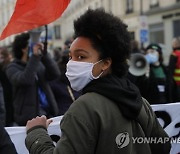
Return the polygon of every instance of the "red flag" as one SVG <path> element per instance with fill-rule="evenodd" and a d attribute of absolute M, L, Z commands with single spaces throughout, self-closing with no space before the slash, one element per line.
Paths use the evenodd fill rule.
<path fill-rule="evenodd" d="M 71 0 L 17 0 L 14 12 L 9 22 L 3 31 L 0 37 L 0 41 L 1 40 L 13 34 L 16 34 L 24 31 L 29 30 L 48 24 L 52 22 L 61 16 L 64 11 L 67 7 L 70 1 Z"/>

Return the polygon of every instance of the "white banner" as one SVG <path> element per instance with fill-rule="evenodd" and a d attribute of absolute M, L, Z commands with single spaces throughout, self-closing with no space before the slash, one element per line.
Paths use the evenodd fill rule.
<path fill-rule="evenodd" d="M 28 150 L 26 148 L 25 144 L 26 132 L 26 128 L 24 127 L 6 127 L 6 130 L 10 136 L 10 137 L 16 148 L 18 154 L 29 154 Z M 49 125 L 48 129 L 48 133 L 51 137 L 54 140 L 52 141 L 56 141 L 59 140 L 61 133 L 60 126 L 60 122 L 62 118 L 62 116 L 57 117 L 51 119 L 54 121 Z"/>
<path fill-rule="evenodd" d="M 180 136 L 180 103 L 171 103 L 173 104 L 168 104 L 152 105 L 152 107 L 156 114 L 160 123 L 169 136 L 175 138 Z M 18 154 L 29 154 L 25 146 L 25 143 L 26 131 L 25 127 L 6 127 L 6 129 L 17 150 Z M 48 132 L 51 137 L 55 142 L 59 140 L 61 134 L 60 127 L 60 122 L 62 118 L 62 116 L 53 118 L 52 117 L 53 121 L 48 128 Z M 176 154 L 180 152 L 180 145 L 177 144 L 179 143 L 172 143 L 172 145 L 171 154 Z"/>
<path fill-rule="evenodd" d="M 169 136 L 170 137 L 173 139 L 174 137 L 174 141 L 178 138 L 180 137 L 180 103 L 178 102 L 179 103 L 164 104 L 156 105 L 152 105 L 153 110 L 154 110 L 159 121 L 162 126 Z M 180 144 L 178 143 L 172 143 L 172 146 L 170 154 L 176 154 L 180 153 Z"/>

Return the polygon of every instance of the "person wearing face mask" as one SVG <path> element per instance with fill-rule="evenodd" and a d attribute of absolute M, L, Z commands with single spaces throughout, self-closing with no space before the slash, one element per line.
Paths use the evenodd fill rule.
<path fill-rule="evenodd" d="M 147 62 L 149 65 L 149 67 L 147 71 L 144 75 L 136 77 L 136 80 L 133 81 L 138 87 L 140 91 L 142 96 L 148 100 L 150 104 L 161 104 L 173 102 L 175 101 L 175 83 L 173 79 L 174 78 L 171 78 L 170 74 L 166 66 L 164 66 L 163 61 L 163 55 L 161 47 L 157 44 L 153 43 L 149 45 L 148 45 L 146 49 L 145 58 Z"/>
<path fill-rule="evenodd" d="M 14 114 L 14 118 L 15 122 L 19 125 L 24 126 L 28 120 L 34 118 L 39 115 L 46 115 L 49 117 L 55 116 L 58 114 L 57 105 L 53 94 L 50 88 L 48 81 L 51 81 L 59 77 L 60 73 L 57 65 L 53 59 L 52 59 L 48 53 L 43 50 L 43 44 L 39 43 L 33 46 L 33 52 L 31 57 L 29 57 L 28 47 L 30 38 L 29 33 L 23 33 L 16 36 L 13 43 L 12 47 L 12 51 L 15 58 L 11 63 L 7 66 L 6 71 L 7 76 L 12 85 L 13 89 L 13 96 Z"/>
<path fill-rule="evenodd" d="M 146 54 L 145 56 L 147 61 L 150 65 L 149 74 L 147 81 L 148 90 L 147 90 L 145 98 L 152 104 L 157 104 L 174 102 L 174 92 L 173 88 L 175 83 L 174 82 L 170 76 L 166 66 L 164 66 L 163 61 L 163 55 L 161 47 L 157 44 L 153 43 L 155 44 L 150 44 L 146 49 Z"/>
<path fill-rule="evenodd" d="M 141 97 L 137 87 L 128 80 L 125 76 L 128 69 L 127 62 L 130 52 L 130 39 L 127 27 L 120 19 L 111 14 L 107 13 L 102 9 L 93 10 L 89 9 L 84 14 L 74 21 L 75 40 L 72 43 L 70 49 L 70 59 L 67 65 L 66 75 L 70 82 L 72 88 L 78 91 L 82 91 L 83 95 L 81 96 L 73 103 L 65 114 L 60 125 L 62 134 L 60 139 L 55 146 L 47 133 L 47 127 L 52 121 L 44 116 L 33 119 L 27 122 L 26 129 L 27 129 L 26 146 L 30 153 L 37 154 L 87 154 L 117 154 L 121 153 L 125 154 L 136 153 L 144 153 L 148 154 L 155 153 L 159 153 L 168 154 L 170 150 L 170 143 L 168 142 L 161 144 L 137 144 L 133 142 L 131 137 L 135 137 L 139 136 L 144 137 L 168 137 L 167 135 L 156 119 L 155 115 L 147 101 Z"/>

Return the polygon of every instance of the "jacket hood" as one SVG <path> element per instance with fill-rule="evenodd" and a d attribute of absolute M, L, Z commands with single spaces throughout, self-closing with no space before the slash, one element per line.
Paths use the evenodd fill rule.
<path fill-rule="evenodd" d="M 142 98 L 139 91 L 137 87 L 126 78 L 120 78 L 114 75 L 108 75 L 92 81 L 83 89 L 83 93 L 91 92 L 95 92 L 104 96 L 111 100 L 117 104 L 120 110 L 124 116 L 130 119 L 136 119 L 141 109 L 142 103 Z"/>

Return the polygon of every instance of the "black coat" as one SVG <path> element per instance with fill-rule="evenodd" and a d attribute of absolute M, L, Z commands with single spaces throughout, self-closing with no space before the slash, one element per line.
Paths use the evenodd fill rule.
<path fill-rule="evenodd" d="M 129 74 L 128 78 L 138 87 L 141 93 L 142 97 L 146 98 L 149 102 L 151 104 L 157 104 L 166 103 L 175 102 L 176 95 L 175 88 L 176 86 L 174 81 L 170 73 L 167 68 L 163 65 L 161 65 L 162 68 L 165 74 L 166 78 L 165 83 L 164 81 L 165 89 L 165 99 L 162 103 L 160 99 L 160 94 L 157 85 L 158 85 L 158 81 L 155 77 L 152 71 L 152 67 L 154 66 L 150 66 L 150 70 L 149 77 L 146 77 L 145 75 L 137 77 L 133 76 L 134 75 Z"/>
<path fill-rule="evenodd" d="M 5 107 L 4 103 L 3 90 L 1 83 L 0 81 L 0 122 L 4 123 L 2 124 L 5 125 Z"/>
<path fill-rule="evenodd" d="M 66 78 L 64 74 L 62 74 L 62 76 L 58 79 L 51 82 L 50 81 L 50 85 L 52 89 L 54 95 L 58 106 L 59 111 L 59 115 L 64 115 L 64 113 L 68 110 L 70 106 L 73 102 L 74 101 L 72 97 L 74 97 L 74 99 L 76 99 L 82 94 L 79 92 L 77 92 L 70 88 L 70 85 L 67 78 Z"/>
<path fill-rule="evenodd" d="M 0 80 L 2 85 L 3 91 L 4 101 L 6 112 L 6 126 L 11 126 L 14 121 L 13 116 L 13 107 L 12 94 L 13 96 L 12 91 L 12 86 L 8 79 L 6 74 L 5 71 L 6 67 L 2 67 L 1 69 L 0 67 Z"/>
<path fill-rule="evenodd" d="M 27 121 L 39 115 L 40 115 L 40 106 L 38 92 L 38 86 L 39 84 L 40 85 L 46 95 L 49 105 L 49 117 L 54 116 L 56 116 L 58 113 L 57 105 L 54 96 L 48 83 L 48 81 L 56 79 L 60 74 L 58 67 L 54 61 L 48 55 L 41 57 L 43 58 L 36 56 L 32 55 L 27 64 L 26 64 L 19 60 L 15 60 L 10 64 L 8 66 L 6 70 L 7 75 L 13 87 L 13 94 L 14 114 L 15 122 L 20 125 L 25 125 Z M 38 85 L 37 83 L 37 76 L 38 78 Z"/>
<path fill-rule="evenodd" d="M 171 54 L 169 59 L 168 70 L 169 73 L 171 78 L 173 79 L 174 77 L 174 73 L 176 68 L 176 64 L 178 60 L 178 57 L 172 54 Z M 178 84 L 177 86 L 175 82 L 176 87 L 175 85 L 174 90 L 175 88 L 174 93 L 174 102 L 179 102 L 180 100 L 179 92 L 178 87 L 179 87 Z"/>
<path fill-rule="evenodd" d="M 0 122 L 0 154 L 17 154 L 15 147 L 10 138 L 8 134 Z"/>

